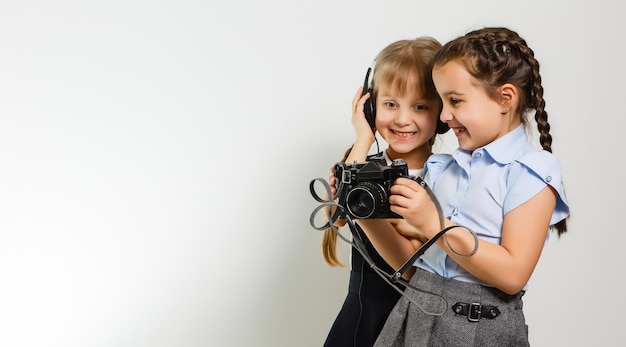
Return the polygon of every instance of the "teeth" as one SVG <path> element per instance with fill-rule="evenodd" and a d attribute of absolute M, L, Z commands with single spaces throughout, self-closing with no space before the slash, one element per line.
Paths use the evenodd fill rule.
<path fill-rule="evenodd" d="M 456 133 L 458 133 L 462 131 L 464 129 L 455 128 L 454 131 Z"/>
<path fill-rule="evenodd" d="M 408 132 L 410 133 L 404 132 L 400 132 L 394 131 L 395 134 L 401 137 L 403 137 L 407 138 L 413 135 L 415 133 L 413 132 Z"/>

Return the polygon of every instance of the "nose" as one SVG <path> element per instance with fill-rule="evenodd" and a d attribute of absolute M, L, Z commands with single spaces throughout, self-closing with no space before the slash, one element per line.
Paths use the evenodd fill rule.
<path fill-rule="evenodd" d="M 396 113 L 395 122 L 399 125 L 406 125 L 410 124 L 412 119 L 411 114 L 411 110 L 407 108 L 401 108 L 397 114 Z"/>
<path fill-rule="evenodd" d="M 440 114 L 440 120 L 443 122 L 447 122 L 453 119 L 453 116 L 446 106 L 443 106 L 442 110 Z"/>

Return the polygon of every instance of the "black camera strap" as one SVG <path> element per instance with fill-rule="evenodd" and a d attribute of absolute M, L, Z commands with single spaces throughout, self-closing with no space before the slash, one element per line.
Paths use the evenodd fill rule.
<path fill-rule="evenodd" d="M 311 181 L 309 187 L 313 198 L 322 204 L 314 209 L 310 217 L 310 223 L 313 228 L 317 230 L 325 230 L 330 228 L 344 241 L 356 249 L 375 272 L 397 291 L 422 310 L 424 313 L 432 315 L 442 315 L 447 309 L 447 303 L 444 298 L 437 294 L 425 291 L 415 287 L 402 277 L 426 251 L 443 236 L 452 252 L 459 256 L 470 256 L 476 253 L 479 244 L 477 234 L 465 227 L 457 225 L 445 227 L 445 220 L 441 206 L 438 200 L 432 191 L 420 177 L 410 177 L 416 181 L 426 190 L 437 209 L 439 215 L 441 230 L 425 243 L 407 260 L 403 266 L 392 274 L 390 274 L 381 269 L 375 264 L 358 234 L 354 220 L 346 212 L 344 207 L 334 202 L 336 197 L 332 196 L 330 185 L 324 178 L 317 178 Z M 449 244 L 445 234 L 450 230 L 458 227 L 465 229 L 473 236 L 475 244 L 474 249 L 468 254 L 457 253 Z M 419 304 L 398 287 L 397 283 L 401 283 L 405 287 L 421 292 L 433 295 L 442 301 L 444 305 L 444 309 L 440 312 L 430 312 L 426 310 Z M 342 235 L 334 224 L 341 216 L 345 217 L 348 226 L 353 236 L 351 241 Z M 315 217 L 321 210 L 325 210 L 327 223 L 319 226 L 315 224 Z M 326 192 L 327 200 L 320 197 L 315 190 L 315 182 L 321 182 Z"/>

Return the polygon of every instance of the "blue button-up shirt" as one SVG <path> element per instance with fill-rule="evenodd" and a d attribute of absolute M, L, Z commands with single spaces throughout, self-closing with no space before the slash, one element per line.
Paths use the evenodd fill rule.
<path fill-rule="evenodd" d="M 430 157 L 425 166 L 425 181 L 433 191 L 440 203 L 445 216 L 457 225 L 465 226 L 476 233 L 480 239 L 500 245 L 504 215 L 532 198 L 547 185 L 552 186 L 558 195 L 556 206 L 551 218 L 551 225 L 567 217 L 569 210 L 562 182 L 560 163 L 556 157 L 549 152 L 533 148 L 522 124 L 519 127 L 488 145 L 470 152 L 458 149 L 452 154 L 435 154 Z M 468 282 L 484 284 L 460 266 L 437 246 L 432 246 L 414 265 L 442 276 Z"/>

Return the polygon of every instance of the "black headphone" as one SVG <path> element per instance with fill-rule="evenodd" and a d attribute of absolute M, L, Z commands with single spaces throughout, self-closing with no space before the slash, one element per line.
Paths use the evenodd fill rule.
<path fill-rule="evenodd" d="M 373 132 L 375 131 L 375 126 L 376 104 L 373 91 L 373 79 L 370 84 L 370 75 L 372 71 L 372 67 L 368 67 L 365 77 L 362 96 L 368 93 L 370 93 L 369 99 L 365 101 L 364 107 L 364 111 L 365 117 L 369 124 Z M 437 120 L 436 134 L 442 134 L 446 133 L 449 129 L 448 123 L 442 122 L 439 117 Z"/>

